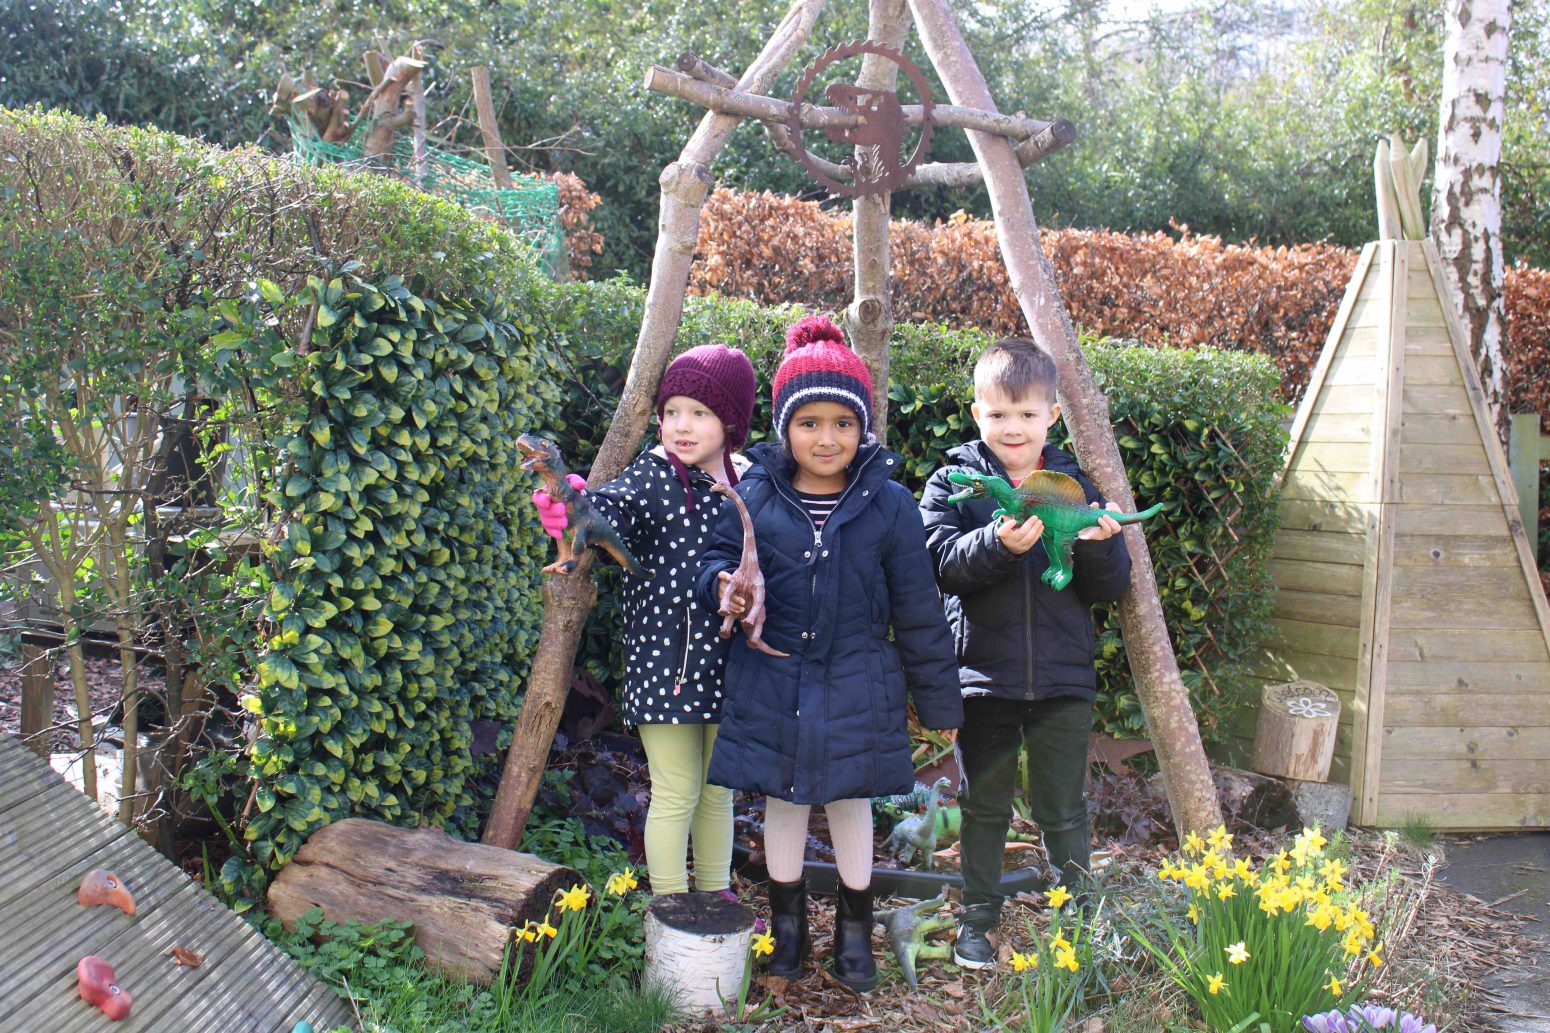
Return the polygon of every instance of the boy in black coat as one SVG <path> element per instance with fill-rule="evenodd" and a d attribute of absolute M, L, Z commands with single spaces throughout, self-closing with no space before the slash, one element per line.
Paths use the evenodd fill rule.
<path fill-rule="evenodd" d="M 1090 836 L 1084 789 L 1096 678 L 1091 604 L 1119 599 L 1129 583 L 1130 559 L 1116 522 L 1106 516 L 1074 544 L 1074 580 L 1059 592 L 1039 580 L 1049 562 L 1043 548 L 1035 548 L 1044 528 L 1037 516 L 1018 524 L 1007 517 L 991 520 L 995 500 L 946 501 L 959 488 L 946 480 L 950 471 L 964 469 L 1001 476 L 1015 486 L 1036 469 L 1054 470 L 1077 478 L 1092 505 L 1102 499 L 1070 455 L 1046 443 L 1047 432 L 1061 413 L 1056 396 L 1057 369 L 1051 356 L 1032 341 L 1008 337 L 989 347 L 976 363 L 973 414 L 982 437 L 949 452 L 952 464 L 938 469 L 929 480 L 920 505 L 938 580 L 955 637 L 966 717 L 956 743 L 963 776 L 961 855 L 964 909 L 955 945 L 955 962 L 973 970 L 992 963 L 995 953 L 986 935 L 996 926 L 1003 900 L 998 888 L 1017 775 L 1018 746 L 1027 748 L 1031 811 L 1062 884 L 1073 882 L 1090 864 Z"/>

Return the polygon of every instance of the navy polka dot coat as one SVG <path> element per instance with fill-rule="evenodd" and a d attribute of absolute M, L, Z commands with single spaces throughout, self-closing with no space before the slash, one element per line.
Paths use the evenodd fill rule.
<path fill-rule="evenodd" d="M 734 634 L 726 675 L 727 699 L 707 781 L 803 804 L 904 793 L 915 785 L 906 720 L 906 688 L 925 727 L 957 728 L 963 715 L 952 637 L 943 613 L 914 497 L 893 480 L 900 458 L 876 445 L 864 445 L 853 463 L 851 482 L 819 534 L 789 484 L 794 465 L 783 449 L 762 443 L 748 452 L 755 464 L 737 488 L 753 517 L 759 560 L 767 587 L 764 641 L 791 656 L 777 659 L 749 649 L 741 632 Z M 744 534 L 734 505 L 725 499 L 698 579 L 701 602 L 713 607 L 719 573 L 736 568 Z"/>
<path fill-rule="evenodd" d="M 660 447 L 644 452 L 616 478 L 586 493 L 597 509 L 611 523 L 643 566 L 656 572 L 650 580 L 623 574 L 621 606 L 626 625 L 624 646 L 623 719 L 629 725 L 660 723 L 704 724 L 720 721 L 724 671 L 729 643 L 717 637 L 721 621 L 714 606 L 707 608 L 695 593 L 695 578 L 724 497 L 712 493 L 713 478 L 692 466 L 688 493 Z"/>

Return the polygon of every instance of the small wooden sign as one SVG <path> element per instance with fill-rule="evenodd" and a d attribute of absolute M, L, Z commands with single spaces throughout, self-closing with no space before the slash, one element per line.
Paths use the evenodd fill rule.
<path fill-rule="evenodd" d="M 1338 696 L 1329 688 L 1309 680 L 1268 686 L 1263 689 L 1251 764 L 1254 770 L 1264 774 L 1305 781 L 1324 782 L 1329 776 L 1341 706 Z"/>

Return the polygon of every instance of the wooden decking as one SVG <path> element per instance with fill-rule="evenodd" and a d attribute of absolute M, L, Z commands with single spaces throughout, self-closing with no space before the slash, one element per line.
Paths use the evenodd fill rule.
<path fill-rule="evenodd" d="M 0 1030 L 30 1033 L 118 1030 L 288 1033 L 299 1020 L 309 1020 L 319 1032 L 354 1023 L 351 1009 L 329 988 L 296 966 L 287 956 L 137 836 L 78 793 L 13 735 L 0 733 L 0 985 Z M 130 1017 L 115 1025 L 78 997 L 76 971 L 77 960 L 92 953 L 108 961 L 135 1002 Z M 118 875 L 137 900 L 133 918 L 112 907 L 82 907 L 74 899 L 83 874 L 102 867 Z M 205 957 L 199 968 L 176 966 L 169 954 L 175 944 Z"/>

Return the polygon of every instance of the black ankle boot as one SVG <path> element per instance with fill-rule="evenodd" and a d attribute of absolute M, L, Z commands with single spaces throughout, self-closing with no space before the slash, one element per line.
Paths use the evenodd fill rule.
<path fill-rule="evenodd" d="M 842 983 L 856 992 L 864 993 L 874 989 L 878 982 L 876 962 L 872 952 L 871 936 L 874 923 L 872 893 L 870 889 L 855 890 L 840 884 L 838 891 L 837 910 L 833 941 L 833 974 Z"/>
<path fill-rule="evenodd" d="M 799 978 L 809 950 L 809 941 L 807 915 L 807 882 L 804 878 L 790 883 L 771 880 L 769 884 L 769 895 L 771 910 L 771 931 L 775 941 L 774 952 L 770 955 L 767 969 L 770 975 L 791 979 Z"/>

